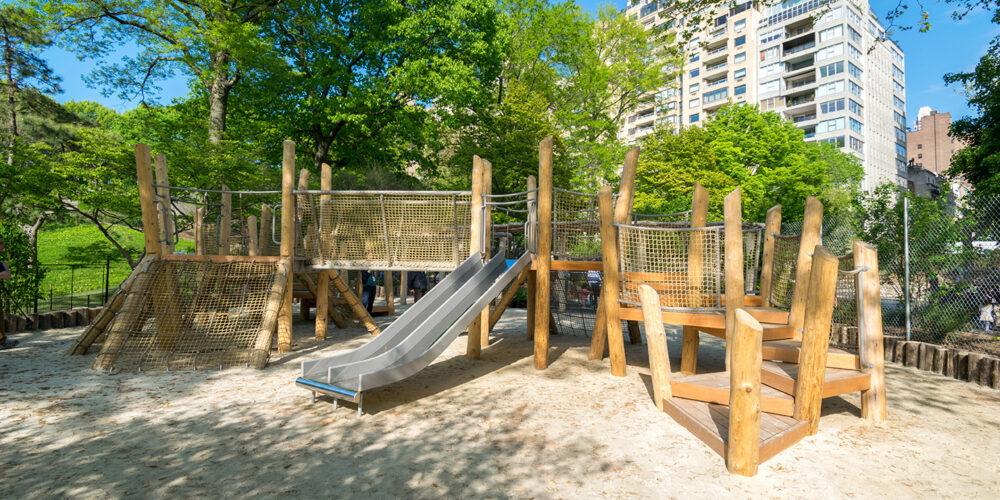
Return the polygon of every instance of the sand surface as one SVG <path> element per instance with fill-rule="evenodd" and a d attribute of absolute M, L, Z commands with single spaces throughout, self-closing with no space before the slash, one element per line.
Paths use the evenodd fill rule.
<path fill-rule="evenodd" d="M 461 337 L 434 364 L 410 379 L 366 395 L 363 418 L 345 404 L 335 413 L 328 399 L 311 404 L 309 393 L 293 385 L 301 361 L 360 345 L 369 338 L 360 329 L 330 330 L 330 341 L 311 341 L 311 324 L 296 323 L 296 353 L 274 358 L 267 369 L 105 375 L 89 369 L 96 352 L 81 357 L 64 354 L 82 328 L 13 334 L 21 346 L 0 353 L 0 498 L 78 497 L 82 498 L 304 496 L 314 497 L 535 498 L 653 497 L 658 498 L 1000 498 L 1000 392 L 893 364 L 887 368 L 890 420 L 877 426 L 860 419 L 858 395 L 825 400 L 820 431 L 762 465 L 758 475 L 749 479 L 728 474 L 722 459 L 651 403 L 645 346 L 626 346 L 630 367 L 626 378 L 611 377 L 607 364 L 587 361 L 588 338 L 554 336 L 551 368 L 541 372 L 532 368 L 532 345 L 524 340 L 524 310 L 511 310 L 498 325 L 496 339 L 477 362 L 464 358 L 465 338 Z M 701 368 L 718 367 L 722 344 L 703 335 Z M 670 345 L 674 366 L 679 365 L 679 336 L 674 333 Z"/>

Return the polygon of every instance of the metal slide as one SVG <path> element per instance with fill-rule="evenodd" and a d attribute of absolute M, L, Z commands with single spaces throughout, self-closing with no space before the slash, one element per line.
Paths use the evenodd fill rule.
<path fill-rule="evenodd" d="M 484 264 L 478 256 L 471 257 L 396 320 L 381 334 L 367 344 L 347 353 L 302 363 L 302 376 L 295 381 L 297 385 L 312 392 L 333 396 L 335 407 L 339 399 L 357 402 L 360 416 L 363 391 L 383 386 L 411 376 L 430 364 L 463 332 L 478 313 L 485 307 L 531 263 L 530 254 L 526 253 L 507 267 L 503 251 Z"/>

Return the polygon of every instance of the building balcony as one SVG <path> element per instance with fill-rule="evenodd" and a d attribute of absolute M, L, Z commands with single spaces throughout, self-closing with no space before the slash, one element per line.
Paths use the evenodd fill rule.
<path fill-rule="evenodd" d="M 709 38 L 709 40 L 713 40 L 726 35 L 728 32 L 727 28 L 723 28 L 714 32 L 710 33 Z"/>
<path fill-rule="evenodd" d="M 706 82 L 706 87 L 710 87 L 709 88 L 717 86 L 728 82 L 728 77 L 723 77 L 723 78 L 709 82 Z"/>
<path fill-rule="evenodd" d="M 706 58 L 707 59 L 716 54 L 720 53 L 724 51 L 728 48 L 728 44 L 723 44 L 717 48 L 711 49 L 707 49 Z"/>
<path fill-rule="evenodd" d="M 725 61 L 711 66 L 705 65 L 705 71 L 703 76 L 707 79 L 714 74 L 716 74 L 721 71 L 726 71 L 729 63 Z"/>
<path fill-rule="evenodd" d="M 814 120 L 818 117 L 814 111 L 812 112 L 796 115 L 789 115 L 788 117 L 791 121 L 797 125 L 799 125 L 805 122 Z"/>

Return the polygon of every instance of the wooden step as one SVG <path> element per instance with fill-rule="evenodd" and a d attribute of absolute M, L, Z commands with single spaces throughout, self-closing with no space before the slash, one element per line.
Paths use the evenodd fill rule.
<path fill-rule="evenodd" d="M 762 355 L 764 360 L 778 361 L 786 363 L 798 363 L 801 342 L 796 340 L 787 339 L 785 340 L 776 340 L 766 341 L 762 343 Z M 831 347 L 828 349 L 827 362 L 827 366 L 831 368 L 837 368 L 851 370 L 860 370 L 861 366 L 859 356 L 848 351 L 837 348 Z"/>
<path fill-rule="evenodd" d="M 822 398 L 826 398 L 866 390 L 871 387 L 871 375 L 857 370 L 850 370 L 834 368 L 827 368 L 824 375 Z M 791 396 L 795 395 L 795 383 L 798 376 L 799 364 L 777 363 L 765 360 L 762 365 L 761 382 L 765 385 Z"/>
<path fill-rule="evenodd" d="M 793 336 L 793 328 L 786 324 L 774 324 L 762 323 L 763 331 L 763 341 L 791 339 Z M 699 331 L 715 336 L 719 338 L 725 339 L 725 328 L 700 328 Z"/>
<path fill-rule="evenodd" d="M 672 398 L 664 401 L 664 411 L 680 424 L 709 446 L 714 451 L 725 459 L 729 428 L 729 406 L 680 398 Z M 808 429 L 807 422 L 796 420 L 790 417 L 765 413 L 761 413 L 759 441 L 759 464 L 765 461 L 798 442 L 807 435 Z"/>
<path fill-rule="evenodd" d="M 720 309 L 705 311 L 676 311 L 670 310 L 661 312 L 662 321 L 666 324 L 697 327 L 707 329 L 725 329 L 725 312 Z M 786 326 L 788 318 L 788 313 L 777 309 L 761 307 L 748 307 L 747 312 L 761 323 L 772 323 L 778 326 Z M 643 321 L 641 310 L 637 307 L 623 304 L 619 312 L 620 319 L 630 321 Z"/>
<path fill-rule="evenodd" d="M 724 405 L 728 405 L 730 400 L 730 372 L 714 372 L 680 377 L 671 380 L 671 389 L 674 397 Z M 765 412 L 791 416 L 794 410 L 794 401 L 793 397 L 781 391 L 763 384 L 761 390 L 761 408 Z"/>

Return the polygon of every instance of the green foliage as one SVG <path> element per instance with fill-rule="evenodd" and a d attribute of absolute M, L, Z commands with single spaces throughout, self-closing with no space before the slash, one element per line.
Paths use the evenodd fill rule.
<path fill-rule="evenodd" d="M 748 220 L 763 220 L 767 210 L 777 204 L 783 205 L 783 219 L 789 221 L 800 219 L 804 210 L 805 198 L 810 195 L 818 196 L 825 204 L 827 215 L 848 212 L 864 172 L 855 156 L 840 151 L 830 144 L 805 142 L 803 132 L 774 112 L 761 112 L 754 106 L 726 104 L 722 107 L 701 127 L 689 127 L 676 134 L 663 127 L 643 141 L 637 176 L 636 213 L 667 213 L 689 210 L 694 182 L 701 183 L 710 193 L 710 219 L 721 220 L 723 196 L 737 187 L 742 188 L 744 214 Z"/>
<path fill-rule="evenodd" d="M 972 72 L 945 75 L 946 83 L 963 85 L 970 107 L 976 111 L 976 116 L 964 117 L 952 123 L 951 134 L 963 140 L 968 145 L 952 158 L 951 167 L 948 171 L 948 175 L 963 178 L 972 184 L 977 195 L 986 196 L 994 196 L 1000 194 L 1000 89 L 997 85 L 997 81 L 1000 77 L 1000 37 L 992 41 L 988 50 Z"/>
<path fill-rule="evenodd" d="M 27 235 L 19 228 L 9 220 L 0 217 L 0 236 L 3 240 L 5 248 L 0 254 L 0 261 L 5 262 L 11 273 L 11 281 L 0 281 L 0 287 L 4 287 L 13 298 L 17 306 L 12 309 L 8 304 L 6 312 L 16 312 L 17 307 L 25 309 L 26 305 L 33 302 L 38 289 L 37 285 L 45 273 L 31 265 L 34 259 L 34 250 L 30 244 Z M 4 295 L 2 300 L 5 304 L 8 300 L 6 293 L 0 292 Z"/>

